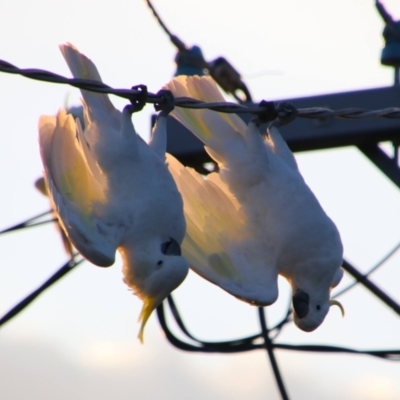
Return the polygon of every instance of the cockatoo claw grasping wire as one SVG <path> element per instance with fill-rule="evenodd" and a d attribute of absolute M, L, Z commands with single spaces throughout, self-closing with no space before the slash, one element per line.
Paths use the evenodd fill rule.
<path fill-rule="evenodd" d="M 192 269 L 204 277 L 240 299 L 256 305 L 271 305 L 278 296 L 277 277 L 279 273 L 288 280 L 292 288 L 295 324 L 302 330 L 309 331 L 317 328 L 323 321 L 332 303 L 329 298 L 331 288 L 340 282 L 343 246 L 337 228 L 322 209 L 318 201 L 304 181 L 298 169 L 296 160 L 275 126 L 270 126 L 264 139 L 259 133 L 259 122 L 252 120 L 247 125 L 236 115 L 220 113 L 204 109 L 189 109 L 177 108 L 171 114 L 203 142 L 206 150 L 219 167 L 219 173 L 212 173 L 204 178 L 191 169 L 182 167 L 176 160 L 168 157 L 168 164 L 184 200 L 184 210 L 187 223 L 187 234 L 183 243 L 183 254 L 189 261 Z M 166 87 L 177 97 L 188 97 L 207 102 L 219 102 L 225 100 L 210 77 L 180 76 L 173 79 Z"/>
<path fill-rule="evenodd" d="M 53 207 L 67 236 L 82 255 L 97 266 L 109 266 L 114 263 L 116 250 L 120 252 L 123 262 L 123 280 L 144 303 L 139 319 L 141 323 L 139 338 L 143 341 L 143 329 L 151 313 L 185 278 L 188 272 L 188 263 L 180 254 L 180 246 L 185 234 L 185 224 L 182 199 L 165 163 L 166 139 L 166 114 L 159 115 L 149 146 L 136 133 L 131 120 L 131 113 L 137 109 L 137 104 L 125 107 L 122 113 L 114 108 L 107 95 L 82 90 L 85 125 L 85 129 L 62 109 L 57 116 L 41 116 L 39 123 L 39 141 L 45 176 Z M 71 43 L 59 47 L 74 77 L 101 81 L 100 75 L 92 61 L 82 54 Z"/>

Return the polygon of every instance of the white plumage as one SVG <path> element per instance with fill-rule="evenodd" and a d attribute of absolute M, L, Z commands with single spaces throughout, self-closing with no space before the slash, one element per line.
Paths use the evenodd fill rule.
<path fill-rule="evenodd" d="M 185 235 L 185 224 L 182 199 L 165 163 L 166 131 L 166 115 L 161 114 L 148 146 L 135 131 L 131 121 L 131 109 L 128 105 L 122 113 L 114 108 L 107 95 L 82 90 L 86 130 L 62 109 L 57 116 L 41 116 L 39 123 L 39 133 L 40 149 L 51 200 L 62 225 L 70 240 L 83 256 L 96 265 L 109 266 L 114 263 L 116 250 L 120 251 L 123 261 L 123 280 L 144 303 L 140 318 L 142 322 L 139 336 L 141 340 L 144 326 L 152 310 L 185 279 L 188 271 L 188 263 L 180 254 L 180 245 Z M 74 77 L 102 81 L 94 64 L 70 44 L 59 46 Z"/>
<path fill-rule="evenodd" d="M 282 138 L 277 128 L 271 127 L 264 139 L 253 121 L 247 125 L 237 115 L 217 113 L 213 111 L 176 108 L 172 115 L 204 142 L 206 150 L 219 165 L 219 172 L 210 174 L 205 179 L 191 169 L 182 167 L 173 157 L 168 158 L 169 168 L 184 199 L 184 208 L 187 225 L 187 234 L 183 243 L 183 254 L 197 273 L 237 297 L 252 304 L 261 305 L 271 305 L 278 297 L 277 277 L 278 273 L 285 277 L 292 286 L 295 324 L 303 330 L 310 331 L 318 327 L 325 317 L 332 302 L 329 298 L 331 288 L 341 280 L 342 246 L 338 231 L 302 178 L 293 155 Z M 177 97 L 189 97 L 208 102 L 225 101 L 210 77 L 192 77 L 180 76 L 172 80 L 166 87 Z"/>

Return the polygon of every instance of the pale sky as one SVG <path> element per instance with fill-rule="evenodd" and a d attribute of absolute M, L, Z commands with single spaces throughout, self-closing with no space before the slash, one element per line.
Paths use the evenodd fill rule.
<path fill-rule="evenodd" d="M 40 297 L 32 306 L 2 328 L 0 334 L 0 385 L 2 398 L 9 400 L 86 399 L 196 399 L 237 400 L 280 399 L 265 351 L 234 355 L 184 353 L 172 347 L 164 338 L 154 314 L 146 328 L 144 345 L 139 344 L 137 319 L 142 304 L 122 283 L 120 262 L 108 269 L 101 269 L 86 262 Z M 244 3 L 221 0 L 193 2 L 187 0 L 153 1 L 169 28 L 188 45 L 200 45 L 207 60 L 225 56 L 244 77 L 263 71 L 268 74 L 245 80 L 255 100 L 273 100 L 392 85 L 393 71 L 380 65 L 383 25 L 372 0 L 248 0 Z M 142 0 L 15 0 L 4 3 L 0 15 L 0 58 L 24 68 L 41 68 L 67 76 L 71 76 L 58 48 L 59 44 L 70 41 L 95 62 L 106 84 L 122 88 L 144 83 L 155 93 L 173 76 L 175 51 Z M 399 190 L 354 148 L 296 154 L 303 176 L 340 230 L 347 259 L 365 272 L 400 241 L 398 207 L 400 196 Z M 48 202 L 32 185 L 42 172 L 37 140 L 37 124 L 40 114 L 54 114 L 68 100 L 70 104 L 78 104 L 80 95 L 77 89 L 0 73 L 0 119 L 1 123 L 0 174 L 3 189 L 0 230 L 49 209 Z M 400 364 L 367 357 L 276 351 L 277 358 L 291 399 L 395 400 L 400 398 Z M 298 344 L 319 343 L 366 349 L 400 348 L 400 318 L 361 287 L 340 298 L 347 312 L 343 319 L 338 309 L 332 309 L 321 327 L 311 333 L 302 332 L 292 325 L 284 329 L 278 342 Z M 50 225 L 0 236 L 0 314 L 4 313 L 63 264 L 66 257 L 54 227 Z M 238 300 L 192 273 L 174 295 L 191 332 L 205 340 L 225 340 L 259 332 L 256 309 Z M 400 254 L 397 254 L 371 278 L 399 302 L 400 296 L 398 289 Z M 276 322 L 282 317 L 289 295 L 287 283 L 280 281 L 280 300 L 267 311 L 269 321 Z M 147 138 L 153 107 L 149 106 L 132 118 L 137 130 Z M 386 0 L 385 4 L 396 18 L 400 18 L 400 1 Z M 126 101 L 112 97 L 113 104 L 122 109 Z"/>

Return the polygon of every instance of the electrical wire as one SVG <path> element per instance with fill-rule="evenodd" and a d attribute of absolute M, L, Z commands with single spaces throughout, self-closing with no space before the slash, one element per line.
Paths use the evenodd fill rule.
<path fill-rule="evenodd" d="M 396 246 L 367 272 L 364 275 L 364 277 L 368 277 L 388 260 L 400 249 L 400 241 Z M 360 281 L 356 280 L 350 284 L 333 295 L 332 298 L 336 298 L 342 295 L 359 283 L 359 282 Z"/>
<path fill-rule="evenodd" d="M 183 51 L 187 50 L 188 49 L 186 45 L 175 35 L 169 30 L 153 6 L 150 0 L 145 0 L 149 8 L 152 12 L 158 23 L 167 35 L 172 43 L 176 46 L 178 50 Z"/>
<path fill-rule="evenodd" d="M 21 69 L 5 61 L 0 60 L 0 72 L 21 75 L 28 78 L 36 80 L 61 84 L 66 84 L 77 88 L 99 93 L 111 94 L 134 102 L 143 98 L 143 92 L 135 89 L 116 89 L 98 81 L 83 79 L 67 78 L 51 72 L 39 69 Z M 296 116 L 302 118 L 317 119 L 336 118 L 358 120 L 356 119 L 377 118 L 400 119 L 400 108 L 396 107 L 392 107 L 378 110 L 366 110 L 358 108 L 352 108 L 333 110 L 329 108 L 319 107 L 306 108 L 297 110 L 292 105 L 292 110 L 296 110 Z M 215 111 L 226 113 L 246 113 L 258 115 L 265 113 L 265 107 L 257 105 L 248 105 L 226 102 L 217 102 L 209 103 L 186 97 L 177 97 L 175 100 L 175 106 L 193 109 L 209 109 Z M 166 101 L 163 96 L 147 92 L 145 102 L 151 104 L 162 104 Z M 276 110 L 276 116 L 284 118 L 288 114 L 284 106 L 280 108 L 278 103 Z"/>
<path fill-rule="evenodd" d="M 0 234 L 8 233 L 14 231 L 26 228 L 35 227 L 52 222 L 57 221 L 54 218 L 41 221 L 40 219 L 44 217 L 52 214 L 52 211 L 48 211 L 41 213 L 36 216 L 29 219 L 23 222 L 14 225 L 8 228 L 4 229 L 0 231 Z"/>
<path fill-rule="evenodd" d="M 0 319 L 0 327 L 1 327 L 15 317 L 20 313 L 29 305 L 41 294 L 47 289 L 66 275 L 73 270 L 80 264 L 85 260 L 81 259 L 77 261 L 72 259 L 66 263 L 58 270 L 51 276 L 40 286 L 17 304 L 2 317 Z"/>
<path fill-rule="evenodd" d="M 168 29 L 159 15 L 156 10 L 153 6 L 150 0 L 145 0 L 145 1 L 152 12 L 157 21 L 164 31 L 169 37 L 172 37 L 173 35 L 169 29 Z"/>
<path fill-rule="evenodd" d="M 289 400 L 289 398 L 277 363 L 274 352 L 274 346 L 269 336 L 264 310 L 262 307 L 258 307 L 259 319 L 261 328 L 261 332 L 264 340 L 265 347 L 267 350 L 268 355 L 277 385 L 281 396 L 282 400 Z"/>
<path fill-rule="evenodd" d="M 161 325 L 169 341 L 178 347 L 190 351 L 217 352 L 229 353 L 240 352 L 262 348 L 263 345 L 258 342 L 262 339 L 262 333 L 239 339 L 229 341 L 217 342 L 212 342 L 202 341 L 193 336 L 186 327 L 171 294 L 167 299 L 167 303 L 176 322 L 181 331 L 197 345 L 195 346 L 179 341 L 171 332 L 168 327 L 165 318 L 163 304 L 158 307 L 157 314 Z M 65 264 L 41 286 L 25 298 L 4 316 L 0 320 L 0 326 L 14 317 L 44 291 L 64 276 L 75 267 L 85 260 L 83 258 L 77 261 L 71 260 Z M 360 272 L 344 259 L 343 265 L 344 269 L 351 274 L 356 277 L 358 283 L 363 285 L 400 315 L 400 306 L 384 292 L 371 282 Z M 51 214 L 51 211 L 46 211 L 2 231 L 0 233 L 8 233 L 13 231 L 40 225 L 52 222 L 54 219 L 38 222 L 33 222 L 40 218 Z M 292 310 L 289 304 L 288 310 L 282 320 L 276 325 L 267 331 L 269 334 L 273 333 L 272 340 L 276 339 L 284 326 L 288 323 L 292 322 Z M 399 352 L 397 350 L 385 352 L 367 351 L 362 351 L 347 349 L 340 349 L 341 352 L 350 352 L 374 355 L 383 358 L 395 359 Z M 378 268 L 400 248 L 400 243 L 390 252 L 376 265 L 371 269 L 369 273 Z M 303 345 L 302 349 L 309 351 L 336 351 L 329 347 L 304 347 Z"/>
<path fill-rule="evenodd" d="M 342 266 L 344 270 L 357 279 L 358 282 L 371 292 L 384 303 L 394 311 L 394 312 L 400 316 L 400 304 L 398 303 L 386 293 L 359 271 L 347 261 L 343 260 Z"/>
<path fill-rule="evenodd" d="M 188 331 L 171 295 L 170 295 L 167 302 L 162 303 L 156 310 L 160 325 L 164 333 L 167 340 L 175 347 L 182 350 L 191 352 L 218 353 L 226 354 L 265 349 L 265 345 L 261 340 L 263 337 L 261 333 L 241 339 L 229 341 L 213 342 L 204 342 L 194 338 L 191 334 L 187 335 Z M 367 350 L 353 349 L 339 346 L 323 345 L 309 345 L 277 343 L 271 337 L 271 341 L 274 349 L 308 352 L 337 353 L 342 353 L 363 355 L 367 355 L 391 361 L 400 361 L 400 349 L 376 350 Z M 170 311 L 175 321 L 179 320 L 178 326 L 181 330 L 193 343 L 186 342 L 178 338 L 171 330 L 167 322 L 164 308 L 166 304 L 170 307 Z M 268 329 L 269 333 L 276 328 Z M 173 303 L 175 310 L 171 309 Z M 285 321 L 284 324 L 288 323 L 290 321 Z"/>

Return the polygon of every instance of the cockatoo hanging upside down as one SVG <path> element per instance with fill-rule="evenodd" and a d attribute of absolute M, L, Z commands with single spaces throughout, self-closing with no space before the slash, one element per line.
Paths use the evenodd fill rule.
<path fill-rule="evenodd" d="M 131 119 L 133 106 L 126 106 L 122 113 L 114 108 L 107 95 L 82 90 L 85 122 L 85 130 L 61 109 L 57 116 L 41 116 L 39 123 L 39 142 L 45 177 L 53 206 L 68 237 L 79 252 L 93 264 L 106 267 L 114 263 L 116 249 L 120 252 L 123 262 L 123 280 L 144 303 L 139 319 L 141 323 L 139 338 L 143 339 L 143 329 L 151 313 L 185 278 L 188 272 L 188 263 L 181 255 L 180 246 L 185 234 L 185 222 L 181 195 L 165 163 L 166 139 L 166 111 L 160 114 L 149 145 L 135 132 Z M 74 77 L 102 81 L 94 64 L 69 43 L 59 47 Z"/>
<path fill-rule="evenodd" d="M 293 297 L 294 321 L 299 328 L 305 331 L 312 331 L 320 325 L 328 312 L 330 305 L 339 303 L 330 299 L 331 288 L 339 283 L 342 276 L 342 243 L 336 226 L 326 214 L 299 172 L 295 159 L 276 127 L 271 127 L 264 139 L 260 134 L 257 124 L 253 121 L 247 125 L 236 115 L 219 113 L 204 109 L 175 108 L 172 115 L 203 142 L 206 150 L 219 167 L 219 172 L 210 173 L 205 179 L 192 169 L 183 167 L 171 155 L 167 158 L 170 170 L 184 199 L 184 209 L 187 225 L 187 234 L 182 246 L 183 254 L 197 273 L 240 299 L 252 304 L 264 306 L 272 304 L 278 297 L 277 275 L 281 274 L 291 285 Z M 207 102 L 224 102 L 223 98 L 211 77 L 180 76 L 173 79 L 165 88 L 171 90 L 176 97 L 188 97 Z"/>

